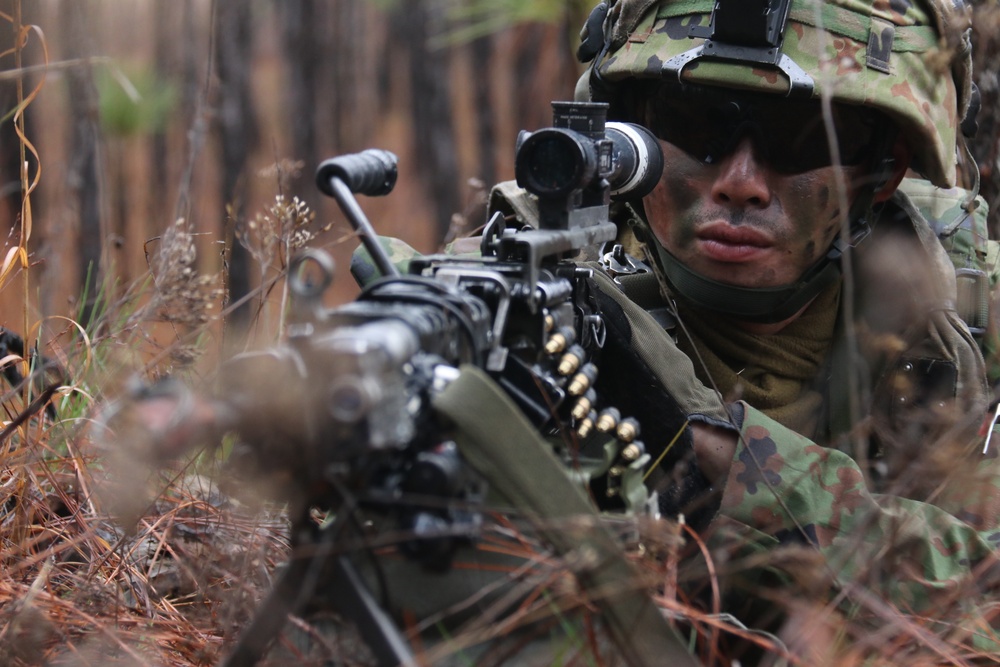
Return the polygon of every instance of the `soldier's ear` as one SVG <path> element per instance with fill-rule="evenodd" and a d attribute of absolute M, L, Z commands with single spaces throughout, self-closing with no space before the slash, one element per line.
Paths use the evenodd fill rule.
<path fill-rule="evenodd" d="M 886 201 L 892 196 L 906 174 L 913 156 L 913 152 L 905 138 L 900 133 L 895 140 L 891 153 L 892 166 L 888 176 L 882 186 L 875 192 L 873 202 L 878 203 Z"/>

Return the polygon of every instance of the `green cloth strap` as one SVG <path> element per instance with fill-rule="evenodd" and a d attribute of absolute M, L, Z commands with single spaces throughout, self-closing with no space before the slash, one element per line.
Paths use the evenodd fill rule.
<path fill-rule="evenodd" d="M 459 377 L 432 401 L 434 408 L 455 423 L 457 444 L 465 460 L 487 480 L 508 502 L 537 522 L 538 531 L 562 557 L 573 553 L 579 582 L 602 612 L 617 645 L 630 665 L 651 667 L 660 665 L 693 666 L 697 664 L 674 629 L 669 625 L 645 591 L 646 586 L 607 530 L 582 490 L 569 479 L 562 464 L 551 451 L 550 447 L 502 389 L 483 371 L 473 366 L 463 366 Z"/>

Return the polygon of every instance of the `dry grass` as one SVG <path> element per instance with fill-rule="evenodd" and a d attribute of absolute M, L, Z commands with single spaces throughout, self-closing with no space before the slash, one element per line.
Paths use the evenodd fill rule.
<path fill-rule="evenodd" d="M 239 515 L 239 511 L 180 493 L 164 495 L 140 521 L 133 535 L 78 501 L 79 494 L 62 493 L 63 498 L 40 498 L 31 504 L 31 520 L 23 526 L 28 538 L 19 545 L 4 545 L 5 572 L 0 582 L 0 607 L 4 608 L 0 660 L 4 664 L 108 664 L 201 665 L 217 663 L 223 639 L 242 623 L 269 582 L 268 573 L 283 556 L 284 523 Z"/>
<path fill-rule="evenodd" d="M 128 326 L 91 339 L 65 331 L 42 346 L 61 360 L 67 377 L 81 379 L 56 396 L 59 417 L 53 421 L 37 410 L 10 434 L 0 451 L 0 560 L 0 664 L 217 665 L 272 583 L 276 566 L 288 559 L 288 522 L 278 508 L 239 500 L 259 493 L 256 487 L 234 485 L 213 454 L 199 454 L 184 465 L 155 457 L 155 441 L 144 424 L 115 421 L 112 435 L 103 416 L 121 378 L 109 368 L 121 349 L 147 345 L 145 359 L 159 358 L 146 372 L 147 379 L 179 371 L 170 348 L 188 343 L 152 344 L 145 328 L 155 319 L 178 325 L 162 307 L 201 279 L 183 270 L 162 270 L 150 289 L 156 292 L 130 311 L 124 299 L 107 309 L 105 318 Z M 639 573 L 634 585 L 644 586 L 705 664 L 727 664 L 733 658 L 765 664 L 971 664 L 992 659 L 971 647 L 974 627 L 961 625 L 963 603 L 994 586 L 993 571 L 984 564 L 974 590 L 953 590 L 941 598 L 941 613 L 933 619 L 890 606 L 875 592 L 885 579 L 878 559 L 831 599 L 831 573 L 815 551 L 801 546 L 763 552 L 754 550 L 748 536 L 722 521 L 708 541 L 678 523 L 638 522 L 626 548 Z M 420 648 L 428 663 L 487 638 L 503 640 L 489 659 L 517 664 L 526 632 L 569 625 L 566 664 L 616 664 L 596 617 L 594 601 L 574 582 L 574 556 L 557 557 L 510 516 L 494 518 L 479 547 L 516 555 L 526 566 L 499 572 L 494 588 L 517 601 L 512 611 L 495 606 L 495 615 L 482 613 L 458 630 L 451 643 Z M 953 463 L 961 458 L 943 442 L 912 464 L 937 472 L 936 481 L 965 489 L 977 481 Z M 313 652 L 356 650 L 341 629 L 334 636 L 320 616 L 291 621 L 299 635 L 314 636 Z M 27 402 L 15 391 L 2 404 L 10 421 L 25 412 Z M 185 240 L 162 244 L 180 254 L 171 265 L 165 257 L 152 265 L 188 266 Z M 181 329 L 196 331 L 209 311 L 188 314 Z M 282 655 L 298 655 L 297 642 L 285 642 Z M 180 302 L 204 305 L 206 299 L 187 296 Z M 368 548 L 349 541 L 342 548 Z M 744 621 L 768 632 L 745 628 Z M 912 487 L 896 490 L 913 496 Z"/>
<path fill-rule="evenodd" d="M 287 523 L 278 509 L 249 508 L 221 493 L 209 477 L 195 473 L 212 471 L 212 459 L 167 463 L 149 458 L 148 442 L 123 431 L 124 441 L 116 441 L 96 417 L 135 379 L 184 374 L 193 381 L 191 364 L 206 346 L 195 344 L 215 317 L 220 295 L 213 278 L 196 274 L 191 235 L 181 221 L 166 234 L 151 264 L 152 280 L 103 302 L 103 310 L 87 334 L 76 323 L 53 320 L 44 329 L 56 329 L 38 342 L 47 356 L 58 363 L 63 385 L 52 400 L 57 409 L 55 421 L 31 404 L 38 390 L 6 392 L 3 404 L 9 433 L 0 450 L 0 665 L 72 664 L 210 665 L 220 661 L 223 642 L 241 626 L 270 586 L 272 569 L 287 556 Z M 38 386 L 39 372 L 26 386 Z"/>

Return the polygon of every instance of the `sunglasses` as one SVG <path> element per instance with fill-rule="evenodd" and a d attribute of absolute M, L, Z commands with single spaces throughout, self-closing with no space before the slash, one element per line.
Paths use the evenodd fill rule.
<path fill-rule="evenodd" d="M 733 152 L 744 138 L 752 140 L 756 157 L 778 173 L 795 174 L 833 165 L 835 161 L 830 149 L 827 120 L 831 121 L 834 141 L 838 149 L 838 165 L 857 166 L 873 159 L 877 138 L 889 130 L 890 123 L 887 117 L 872 109 L 838 103 L 832 103 L 829 118 L 825 118 L 820 99 L 797 99 L 736 91 L 661 84 L 639 98 L 639 121 L 659 138 L 674 145 L 705 164 L 716 164 Z"/>

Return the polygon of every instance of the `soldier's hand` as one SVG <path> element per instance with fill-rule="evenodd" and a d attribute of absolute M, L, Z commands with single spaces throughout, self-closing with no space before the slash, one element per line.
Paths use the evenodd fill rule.
<path fill-rule="evenodd" d="M 158 396 L 136 402 L 129 408 L 132 412 L 131 419 L 150 433 L 155 449 L 152 453 L 154 457 L 161 459 L 179 457 L 195 447 L 205 444 L 216 436 L 220 428 L 220 416 L 218 407 L 213 401 L 197 398 L 187 405 L 174 396 Z"/>
<path fill-rule="evenodd" d="M 736 432 L 702 423 L 694 423 L 692 427 L 693 447 L 698 466 L 714 488 L 723 488 L 728 477 L 737 444 L 738 436 Z"/>
<path fill-rule="evenodd" d="M 222 403 L 207 396 L 196 394 L 179 382 L 170 379 L 134 388 L 125 396 L 104 408 L 98 420 L 106 429 L 100 437 L 109 437 L 119 442 L 119 446 L 127 448 L 132 455 L 151 461 L 161 461 L 181 456 L 200 446 L 216 444 L 223 434 L 232 427 L 230 412 Z"/>

